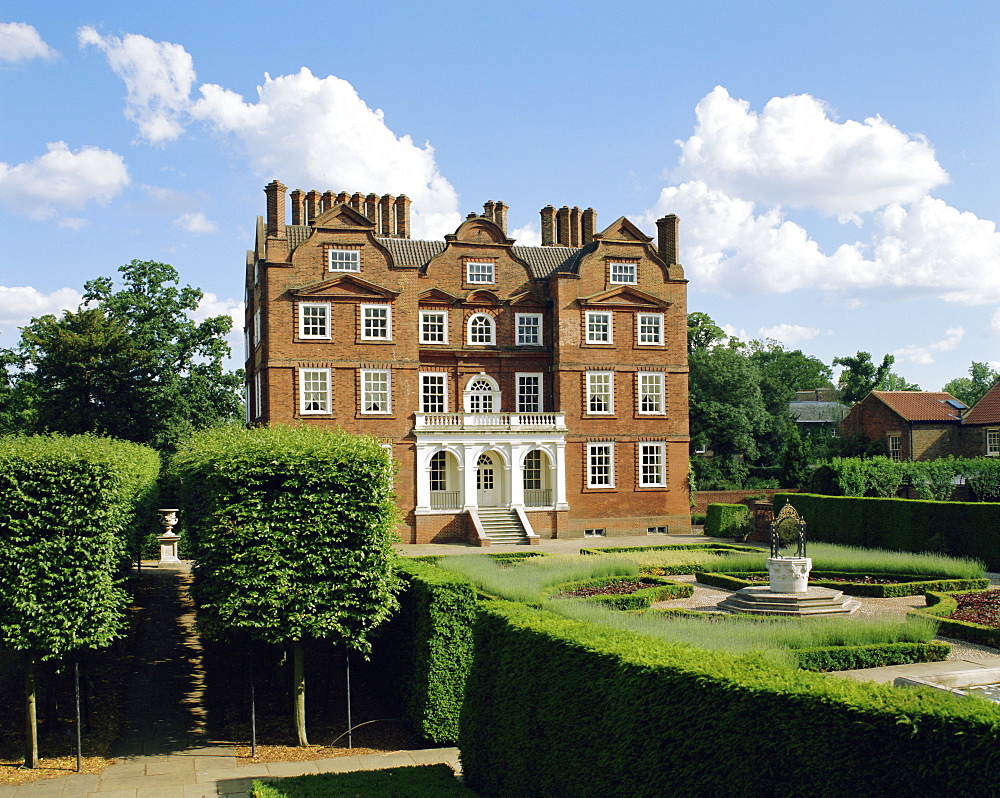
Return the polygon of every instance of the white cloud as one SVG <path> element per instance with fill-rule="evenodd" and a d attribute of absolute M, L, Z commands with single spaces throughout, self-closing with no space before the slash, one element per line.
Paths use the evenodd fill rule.
<path fill-rule="evenodd" d="M 245 307 L 244 302 L 231 299 L 220 299 L 215 293 L 205 292 L 197 308 L 192 314 L 192 318 L 199 323 L 208 318 L 224 315 L 230 316 L 233 321 L 232 328 L 225 338 L 233 353 L 233 358 L 228 367 L 235 368 L 242 368 L 244 356 L 243 329 L 244 325 Z"/>
<path fill-rule="evenodd" d="M 46 294 L 30 286 L 10 287 L 0 285 L 0 327 L 7 328 L 4 332 L 26 324 L 33 318 L 49 314 L 59 315 L 63 310 L 75 310 L 82 301 L 82 295 L 73 289 L 64 287 L 50 293 Z M 12 346 L 9 341 L 4 346 Z"/>
<path fill-rule="evenodd" d="M 522 227 L 513 230 L 508 233 L 509 237 L 514 239 L 519 246 L 541 246 L 541 236 L 537 225 L 532 222 Z"/>
<path fill-rule="evenodd" d="M 892 204 L 913 202 L 949 179 L 925 138 L 908 136 L 879 117 L 837 123 L 822 102 L 806 94 L 772 98 L 759 114 L 751 110 L 748 102 L 732 98 L 721 85 L 704 97 L 696 108 L 697 122 L 694 135 L 680 143 L 682 151 L 677 172 L 679 178 L 700 180 L 728 194 L 772 205 L 816 208 L 831 216 L 852 217 Z"/>
<path fill-rule="evenodd" d="M 808 341 L 818 336 L 820 332 L 819 328 L 783 323 L 772 327 L 759 329 L 759 334 L 765 338 L 775 340 L 787 346 L 793 346 L 804 341 Z"/>
<path fill-rule="evenodd" d="M 382 111 L 370 109 L 348 82 L 334 76 L 319 79 L 304 67 L 298 73 L 274 78 L 267 76 L 258 90 L 257 102 L 245 102 L 242 96 L 217 85 L 207 84 L 199 88 L 202 96 L 192 107 L 192 115 L 211 124 L 216 130 L 236 136 L 242 142 L 254 170 L 263 177 L 277 177 L 292 187 L 398 194 L 405 193 L 413 202 L 413 237 L 438 237 L 455 229 L 461 221 L 456 192 L 438 170 L 431 145 L 417 146 L 408 135 L 397 136 L 385 123 Z"/>
<path fill-rule="evenodd" d="M 965 328 L 957 327 L 946 329 L 944 338 L 937 342 L 924 346 L 912 344 L 893 351 L 896 361 L 900 363 L 912 363 L 920 365 L 929 365 L 935 362 L 934 357 L 935 353 L 954 351 L 965 335 Z"/>
<path fill-rule="evenodd" d="M 93 27 L 85 26 L 78 29 L 78 40 L 81 46 L 95 45 L 103 52 L 112 70 L 126 83 L 127 93 L 125 117 L 137 123 L 141 137 L 152 143 L 162 143 L 176 139 L 184 130 L 183 118 L 190 104 L 190 93 L 196 77 L 192 58 L 181 45 L 165 42 L 156 42 L 142 35 L 128 34 L 121 38 L 113 36 L 101 36 Z"/>
<path fill-rule="evenodd" d="M 35 28 L 29 24 L 17 22 L 0 23 L 0 62 L 14 63 L 39 58 L 50 60 L 56 57 L 57 53 L 48 44 L 44 42 Z"/>
<path fill-rule="evenodd" d="M 174 225 L 179 228 L 187 232 L 194 234 L 204 234 L 215 233 L 219 231 L 219 227 L 217 223 L 208 219 L 202 212 L 184 213 L 174 220 Z"/>
<path fill-rule="evenodd" d="M 0 162 L 0 201 L 13 213 L 25 215 L 38 221 L 58 216 L 58 207 L 80 209 L 92 201 L 104 205 L 120 193 L 130 181 L 123 157 L 113 152 L 93 147 L 84 147 L 74 152 L 62 141 L 48 144 L 48 152 L 31 161 L 11 166 Z M 74 227 L 75 221 L 69 221 L 66 226 Z"/>

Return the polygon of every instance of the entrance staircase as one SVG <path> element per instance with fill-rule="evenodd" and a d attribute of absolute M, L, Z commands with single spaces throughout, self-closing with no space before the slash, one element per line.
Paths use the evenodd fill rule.
<path fill-rule="evenodd" d="M 478 508 L 478 515 L 485 534 L 490 540 L 491 545 L 509 544 L 516 545 L 528 545 L 527 534 L 520 521 L 516 511 L 505 508 Z"/>

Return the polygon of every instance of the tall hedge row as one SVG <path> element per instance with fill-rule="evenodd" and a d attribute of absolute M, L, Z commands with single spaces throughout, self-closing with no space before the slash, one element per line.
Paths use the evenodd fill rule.
<path fill-rule="evenodd" d="M 713 537 L 741 537 L 746 535 L 750 528 L 750 516 L 748 507 L 744 504 L 710 503 L 707 507 L 706 519 L 704 526 L 704 534 Z"/>
<path fill-rule="evenodd" d="M 466 784 L 481 796 L 652 796 L 670 794 L 742 795 L 763 789 L 767 794 L 827 796 L 909 794 L 992 795 L 1000 778 L 1000 706 L 919 690 L 908 691 L 814 674 L 767 662 L 762 656 L 710 652 L 577 622 L 523 605 L 485 601 L 475 627 L 475 655 L 466 690 L 459 738 Z"/>
<path fill-rule="evenodd" d="M 137 527 L 136 513 L 153 490 L 159 473 L 159 457 L 155 451 L 137 444 L 86 435 L 65 437 L 47 436 L 0 436 L 0 647 L 34 652 L 43 659 L 60 656 L 78 648 L 101 648 L 117 637 L 125 625 L 126 594 L 119 586 L 121 568 L 127 561 L 129 542 Z"/>
<path fill-rule="evenodd" d="M 448 745 L 457 742 L 459 716 L 473 653 L 472 627 L 477 611 L 476 593 L 472 583 L 460 576 L 440 569 L 431 564 L 400 557 L 396 566 L 405 586 L 399 597 L 400 610 L 376 641 L 373 658 L 385 677 L 401 693 L 409 726 L 431 744 Z"/>
<path fill-rule="evenodd" d="M 1000 503 L 979 503 L 945 502 L 883 498 L 837 497 L 797 493 L 774 495 L 775 512 L 789 501 L 805 520 L 809 539 L 846 545 L 914 552 L 942 551 L 952 555 L 969 557 L 982 560 L 990 571 L 1000 571 Z"/>

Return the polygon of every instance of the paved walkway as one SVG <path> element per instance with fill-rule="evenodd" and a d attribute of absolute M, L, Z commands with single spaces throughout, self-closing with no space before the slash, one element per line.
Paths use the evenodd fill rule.
<path fill-rule="evenodd" d="M 20 786 L 0 785 L 0 798 L 46 798 L 50 796 L 93 796 L 101 798 L 200 798 L 204 796 L 246 796 L 253 778 L 290 776 L 310 773 L 367 770 L 410 765 L 446 763 L 458 769 L 457 748 L 428 749 L 305 761 L 238 765 L 232 746 L 209 738 L 205 731 L 202 705 L 203 679 L 200 642 L 193 628 L 194 611 L 183 590 L 190 577 L 189 565 L 155 567 L 151 562 L 142 569 L 152 578 L 145 583 L 141 600 L 145 609 L 135 631 L 137 659 L 135 672 L 127 688 L 127 718 L 115 753 L 119 761 L 98 775 L 78 774 L 41 780 Z"/>

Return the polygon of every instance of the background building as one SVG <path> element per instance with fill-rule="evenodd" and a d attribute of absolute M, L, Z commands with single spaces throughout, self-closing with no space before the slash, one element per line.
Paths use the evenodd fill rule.
<path fill-rule="evenodd" d="M 291 224 L 286 223 L 286 187 L 275 180 L 266 187 L 267 219 L 259 219 L 254 250 L 247 254 L 247 419 L 252 423 L 311 423 L 381 438 L 400 466 L 396 481 L 404 542 L 532 540 L 542 537 L 655 533 L 689 529 L 686 281 L 677 259 L 677 217 L 659 219 L 657 245 L 624 217 L 598 232 L 594 211 L 548 206 L 541 211 L 542 247 L 517 246 L 506 234 L 506 205 L 489 201 L 442 241 L 412 241 L 407 197 L 291 191 Z"/>

